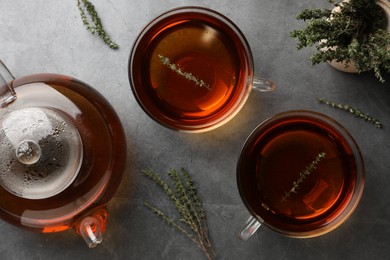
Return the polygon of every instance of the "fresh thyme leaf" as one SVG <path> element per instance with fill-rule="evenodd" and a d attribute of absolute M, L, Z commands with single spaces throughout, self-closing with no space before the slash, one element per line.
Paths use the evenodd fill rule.
<path fill-rule="evenodd" d="M 197 194 L 197 190 L 189 173 L 185 169 L 181 168 L 180 171 L 174 169 L 168 170 L 168 175 L 173 183 L 174 188 L 171 188 L 167 182 L 161 178 L 160 174 L 150 169 L 142 170 L 143 175 L 147 177 L 157 184 L 157 186 L 161 188 L 174 205 L 180 216 L 177 220 L 168 216 L 158 208 L 150 203 L 151 202 L 144 201 L 145 206 L 166 223 L 173 227 L 185 235 L 195 243 L 205 254 L 208 259 L 212 259 L 215 255 L 213 248 L 210 241 L 206 217 L 201 201 Z"/>
<path fill-rule="evenodd" d="M 94 5 L 88 0 L 77 0 L 77 5 L 79 9 L 81 18 L 83 23 L 87 28 L 87 30 L 91 32 L 93 35 L 97 33 L 99 37 L 103 40 L 106 45 L 113 49 L 118 49 L 119 47 L 117 44 L 112 41 L 104 29 L 100 19 L 97 12 L 96 11 Z M 90 19 L 87 18 L 87 13 L 88 15 Z M 90 22 L 91 20 L 92 24 Z"/>
<path fill-rule="evenodd" d="M 355 115 L 355 116 L 364 120 L 371 123 L 378 128 L 383 128 L 383 126 L 380 121 L 361 111 L 359 109 L 351 107 L 351 106 L 343 104 L 337 104 L 333 102 L 327 100 L 323 98 L 317 98 L 317 101 L 322 104 L 325 104 L 337 109 L 343 110 L 350 113 L 351 114 Z"/>

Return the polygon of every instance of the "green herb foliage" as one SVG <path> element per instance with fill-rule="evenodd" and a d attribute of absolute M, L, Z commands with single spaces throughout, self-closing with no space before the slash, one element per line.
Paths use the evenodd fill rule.
<path fill-rule="evenodd" d="M 96 11 L 94 6 L 90 1 L 86 0 L 77 0 L 77 3 L 80 13 L 83 24 L 87 27 L 87 30 L 91 32 L 94 36 L 95 33 L 103 40 L 106 45 L 113 49 L 118 49 L 119 47 L 117 44 L 112 41 L 104 29 L 100 19 Z M 87 14 L 89 15 L 90 19 L 87 18 Z"/>
<path fill-rule="evenodd" d="M 351 114 L 355 115 L 355 116 L 364 120 L 371 123 L 378 128 L 383 128 L 383 126 L 381 122 L 376 119 L 372 117 L 368 114 L 364 113 L 358 109 L 345 104 L 337 104 L 333 102 L 327 100 L 323 98 L 317 98 L 317 101 L 321 103 L 321 104 L 325 104 L 337 109 L 343 110 L 350 113 Z"/>
<path fill-rule="evenodd" d="M 304 9 L 298 14 L 297 19 L 307 22 L 306 27 L 300 30 L 293 30 L 290 35 L 298 40 L 297 48 L 300 49 L 307 47 L 315 46 L 317 51 L 311 58 L 312 64 L 335 61 L 340 62 L 344 61 L 348 65 L 354 62 L 358 72 L 373 71 L 378 79 L 382 82 L 385 82 L 381 74 L 381 69 L 390 73 L 390 33 L 386 31 L 387 20 L 382 8 L 375 3 L 375 0 L 352 0 L 345 2 L 335 4 L 333 0 L 329 0 L 334 6 L 340 8 L 338 12 L 334 12 L 330 9 Z"/>
<path fill-rule="evenodd" d="M 173 227 L 185 235 L 195 243 L 205 254 L 208 259 L 212 259 L 215 255 L 209 238 L 209 234 L 205 212 L 203 208 L 202 203 L 197 194 L 197 190 L 189 173 L 185 169 L 181 168 L 179 172 L 174 169 L 169 170 L 168 174 L 174 185 L 172 189 L 167 182 L 161 178 L 160 174 L 150 169 L 143 170 L 142 173 L 157 184 L 162 189 L 169 199 L 174 205 L 180 217 L 177 220 L 169 216 L 157 207 L 147 201 L 144 201 L 144 205 L 165 222 Z"/>

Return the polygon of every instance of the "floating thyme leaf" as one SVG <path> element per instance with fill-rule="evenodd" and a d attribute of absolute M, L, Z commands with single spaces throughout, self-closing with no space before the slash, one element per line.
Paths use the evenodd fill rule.
<path fill-rule="evenodd" d="M 161 178 L 160 174 L 150 169 L 141 171 L 144 175 L 156 183 L 164 192 L 173 203 L 180 216 L 179 220 L 170 217 L 158 208 L 147 201 L 144 201 L 144 205 L 165 222 L 173 227 L 185 235 L 195 243 L 205 254 L 208 259 L 212 259 L 215 255 L 210 241 L 205 212 L 203 208 L 202 203 L 197 194 L 197 192 L 190 174 L 185 169 L 181 168 L 180 173 L 174 169 L 168 170 L 168 175 L 171 179 L 174 185 L 173 189 Z"/>
<path fill-rule="evenodd" d="M 164 56 L 159 54 L 158 57 L 163 65 L 167 67 L 171 70 L 177 73 L 178 75 L 183 77 L 190 81 L 191 81 L 196 85 L 200 87 L 204 87 L 208 89 L 209 90 L 211 90 L 210 86 L 202 80 L 198 78 L 191 73 L 182 71 L 179 65 L 176 64 L 171 62 L 168 58 Z"/>
<path fill-rule="evenodd" d="M 117 49 L 120 47 L 115 43 L 113 42 L 105 31 L 102 24 L 100 19 L 96 11 L 94 6 L 90 1 L 86 0 L 77 0 L 77 5 L 79 9 L 81 17 L 83 23 L 87 28 L 93 35 L 97 32 L 98 35 L 104 42 L 106 44 L 111 48 L 113 49 Z M 87 12 L 90 18 L 90 19 L 87 18 L 86 12 Z M 93 25 L 92 26 L 89 20 L 93 23 Z"/>
<path fill-rule="evenodd" d="M 359 110 L 348 105 L 342 104 L 337 104 L 333 102 L 327 100 L 323 98 L 317 98 L 317 102 L 318 100 L 321 104 L 325 104 L 337 109 L 343 110 L 348 112 L 351 114 L 355 115 L 355 116 L 364 120 L 371 123 L 378 128 L 383 128 L 383 126 L 377 119 L 373 118 L 367 114 Z"/>
<path fill-rule="evenodd" d="M 305 170 L 299 173 L 299 177 L 296 182 L 295 180 L 293 183 L 293 187 L 287 192 L 284 193 L 286 194 L 282 196 L 281 202 L 282 202 L 286 201 L 289 196 L 293 193 L 297 193 L 298 188 L 299 190 L 299 185 L 316 169 L 317 165 L 320 161 L 326 157 L 326 153 L 324 152 L 322 152 L 317 155 L 317 157 L 307 166 L 306 166 Z"/>

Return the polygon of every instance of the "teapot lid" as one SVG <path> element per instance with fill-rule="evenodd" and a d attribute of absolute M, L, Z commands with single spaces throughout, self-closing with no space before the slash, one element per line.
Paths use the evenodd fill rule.
<path fill-rule="evenodd" d="M 54 109 L 39 107 L 33 107 L 14 110 L 4 114 L 0 119 L 0 185 L 9 192 L 20 197 L 28 199 L 44 199 L 55 195 L 66 189 L 73 181 L 76 177 L 81 167 L 83 154 L 83 147 L 80 135 L 77 129 L 71 120 L 65 114 Z"/>

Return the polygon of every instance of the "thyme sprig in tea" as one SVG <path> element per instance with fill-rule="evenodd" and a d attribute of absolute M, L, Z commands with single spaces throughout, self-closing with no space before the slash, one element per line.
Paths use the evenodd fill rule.
<path fill-rule="evenodd" d="M 190 81 L 191 81 L 196 85 L 200 87 L 203 87 L 209 90 L 211 90 L 210 86 L 205 82 L 192 74 L 193 73 L 183 71 L 178 64 L 172 63 L 169 58 L 166 57 L 160 54 L 159 53 L 158 57 L 163 65 L 167 67 L 171 70 L 177 73 L 178 75 L 183 77 Z"/>
<path fill-rule="evenodd" d="M 369 115 L 370 114 L 364 113 L 358 109 L 345 104 L 337 104 L 333 102 L 327 100 L 323 98 L 317 98 L 317 101 L 322 104 L 325 104 L 337 109 L 343 110 L 350 113 L 351 114 L 355 115 L 355 116 L 364 120 L 371 123 L 378 128 L 383 128 L 383 126 L 381 122 L 374 118 Z"/>
<path fill-rule="evenodd" d="M 209 232 L 205 212 L 201 201 L 197 194 L 197 190 L 189 173 L 185 169 L 181 168 L 179 173 L 175 168 L 168 171 L 168 175 L 171 179 L 175 188 L 171 188 L 166 181 L 161 178 L 160 174 L 150 169 L 141 171 L 144 175 L 153 181 L 163 190 L 175 207 L 180 216 L 178 220 L 176 220 L 165 213 L 157 207 L 148 201 L 144 201 L 144 205 L 165 222 L 186 236 L 198 246 L 205 254 L 208 259 L 212 259 L 215 254 L 209 238 Z"/>
<path fill-rule="evenodd" d="M 294 180 L 293 185 L 291 189 L 282 196 L 281 202 L 283 202 L 287 200 L 287 198 L 289 198 L 292 193 L 297 193 L 298 189 L 299 189 L 301 184 L 317 167 L 318 163 L 326 157 L 326 153 L 324 152 L 320 152 L 316 157 L 310 164 L 306 166 L 305 170 L 299 173 L 299 177 L 295 182 Z"/>
<path fill-rule="evenodd" d="M 118 49 L 119 47 L 116 43 L 111 40 L 109 36 L 105 31 L 97 12 L 96 11 L 94 6 L 90 1 L 86 0 L 77 0 L 77 5 L 79 9 L 81 18 L 83 23 L 87 28 L 87 30 L 91 32 L 94 36 L 95 32 L 104 42 L 108 46 L 113 49 Z M 87 13 L 89 17 L 89 19 L 88 20 Z"/>

